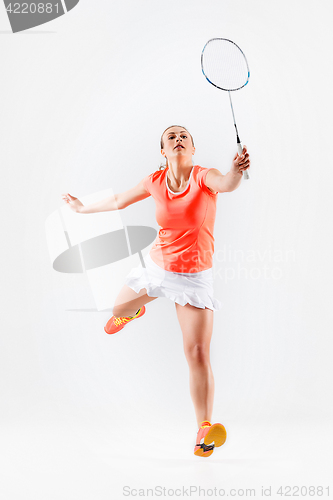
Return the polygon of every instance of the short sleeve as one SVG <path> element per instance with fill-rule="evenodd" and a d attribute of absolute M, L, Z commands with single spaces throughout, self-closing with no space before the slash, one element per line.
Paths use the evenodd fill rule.
<path fill-rule="evenodd" d="M 151 180 L 152 173 L 144 178 L 142 182 L 143 182 L 144 187 L 149 194 L 151 194 L 150 185 L 151 187 L 152 179 Z"/>
<path fill-rule="evenodd" d="M 201 169 L 198 174 L 197 179 L 199 187 L 207 194 L 213 197 L 214 198 L 216 198 L 219 193 L 218 192 L 214 193 L 206 186 L 205 182 L 208 171 L 212 169 L 213 168 L 202 168 L 201 166 Z"/>
<path fill-rule="evenodd" d="M 158 170 L 143 178 L 143 183 L 144 187 L 149 194 L 154 197 L 154 193 L 156 193 L 156 189 L 161 179 L 163 173 L 163 169 L 162 171 Z"/>

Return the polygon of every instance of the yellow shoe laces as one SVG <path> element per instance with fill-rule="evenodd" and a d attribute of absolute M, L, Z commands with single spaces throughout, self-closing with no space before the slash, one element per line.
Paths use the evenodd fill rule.
<path fill-rule="evenodd" d="M 118 317 L 120 318 L 115 318 L 114 320 L 114 324 L 117 326 L 121 326 L 123 322 L 124 323 L 129 321 L 131 321 L 129 320 L 133 318 L 125 317 Z"/>
<path fill-rule="evenodd" d="M 115 317 L 114 322 L 115 325 L 117 326 L 121 326 L 122 324 L 132 320 L 133 319 L 140 313 L 141 307 L 138 312 L 132 317 L 118 317 L 120 318 Z"/>

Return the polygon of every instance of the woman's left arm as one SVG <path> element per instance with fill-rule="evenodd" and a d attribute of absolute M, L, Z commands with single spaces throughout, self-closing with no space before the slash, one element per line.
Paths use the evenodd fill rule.
<path fill-rule="evenodd" d="M 210 169 L 206 176 L 206 186 L 215 191 L 218 191 L 219 193 L 226 192 L 230 192 L 236 189 L 240 184 L 243 176 L 242 172 L 246 170 L 250 167 L 250 158 L 245 145 L 244 144 L 242 156 L 239 156 L 238 153 L 234 157 L 230 171 L 225 175 L 221 174 L 218 169 Z"/>

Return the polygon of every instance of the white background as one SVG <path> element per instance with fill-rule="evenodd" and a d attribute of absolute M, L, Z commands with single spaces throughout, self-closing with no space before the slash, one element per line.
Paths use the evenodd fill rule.
<path fill-rule="evenodd" d="M 262 486 L 272 486 L 272 498 L 282 498 L 276 494 L 277 486 L 330 486 L 332 465 L 332 226 L 331 89 L 332 7 L 330 2 L 241 0 L 175 1 L 147 0 L 97 1 L 81 0 L 75 9 L 46 25 L 12 35 L 4 7 L 0 8 L 1 106 L 1 356 L 1 492 L 4 499 L 123 499 L 123 487 L 140 488 L 195 486 L 209 488 L 255 488 L 259 498 Z M 211 355 L 216 387 L 213 420 L 222 422 L 229 432 L 226 444 L 205 461 L 192 455 L 197 428 L 188 386 L 188 372 L 174 304 L 166 298 L 148 303 L 146 315 L 113 338 L 102 330 L 111 313 L 97 311 L 85 274 L 56 274 L 49 259 L 44 226 L 47 217 L 62 205 L 61 192 L 80 197 L 111 187 L 114 192 L 123 192 L 157 169 L 161 161 L 159 139 L 162 131 L 172 123 L 187 126 L 197 147 L 194 163 L 228 172 L 236 147 L 228 95 L 208 85 L 201 72 L 200 55 L 206 40 L 215 37 L 231 38 L 245 51 L 251 71 L 250 84 L 232 96 L 240 135 L 252 158 L 251 178 L 232 193 L 218 195 L 215 229 L 215 294 L 224 308 L 215 313 Z M 154 199 L 149 198 L 120 212 L 124 224 L 156 226 Z M 123 283 L 109 284 L 120 289 Z"/>

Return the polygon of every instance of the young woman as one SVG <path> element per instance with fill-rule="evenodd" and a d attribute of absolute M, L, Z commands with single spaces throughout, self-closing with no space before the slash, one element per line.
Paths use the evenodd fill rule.
<path fill-rule="evenodd" d="M 221 303 L 214 297 L 213 288 L 212 261 L 214 250 L 214 239 L 213 235 L 218 193 L 233 191 L 240 185 L 243 171 L 250 167 L 250 159 L 245 145 L 242 156 L 235 154 L 230 171 L 225 176 L 217 169 L 193 165 L 192 160 L 195 150 L 193 139 L 185 127 L 175 125 L 167 128 L 161 136 L 161 153 L 166 159 L 166 167 L 147 176 L 134 188 L 87 206 L 67 192 L 61 196 L 74 212 L 89 213 L 123 209 L 152 195 L 156 203 L 156 219 L 161 228 L 152 248 L 144 260 L 145 267 L 139 266 L 129 273 L 113 307 L 113 315 L 104 328 L 107 334 L 117 334 L 127 323 L 145 315 L 145 305 L 159 297 L 166 297 L 175 302 L 176 311 L 183 337 L 184 350 L 190 373 L 190 391 L 196 414 L 198 430 L 194 454 L 203 457 L 211 456 L 215 447 L 221 446 L 226 441 L 226 430 L 221 423 L 211 424 L 214 393 L 214 381 L 210 360 L 210 343 L 212 335 L 214 310 L 221 309 Z"/>

